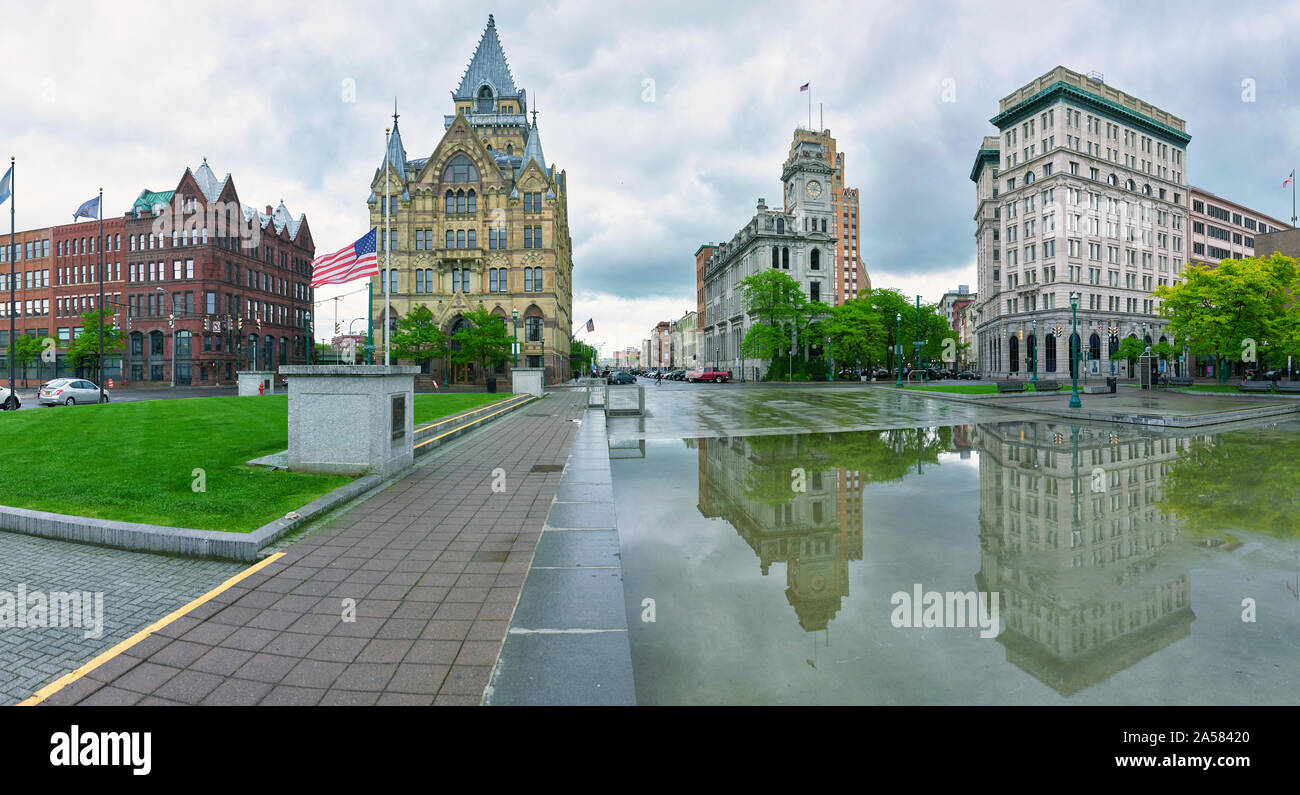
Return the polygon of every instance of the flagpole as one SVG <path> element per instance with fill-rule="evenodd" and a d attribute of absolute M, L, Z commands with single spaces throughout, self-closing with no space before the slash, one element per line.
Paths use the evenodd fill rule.
<path fill-rule="evenodd" d="M 97 379 L 100 395 L 99 400 L 102 405 L 104 401 L 104 386 L 103 381 L 104 365 L 104 254 L 102 186 L 99 190 L 97 209 L 99 218 L 97 247 L 99 251 L 99 317 L 99 351 L 97 365 Z"/>
<path fill-rule="evenodd" d="M 15 375 L 16 330 L 15 325 L 16 280 L 15 259 L 15 208 L 16 198 L 14 194 L 15 170 L 15 158 L 11 155 L 11 162 L 9 192 L 9 200 L 11 207 L 11 237 L 8 254 L 11 267 L 10 278 L 10 299 L 8 308 L 9 322 L 9 337 L 10 349 L 8 353 L 9 363 L 9 383 L 10 397 L 14 397 Z"/>
<path fill-rule="evenodd" d="M 1294 176 L 1295 178 L 1295 169 L 1293 169 L 1292 176 L 1293 200 L 1293 207 L 1292 226 L 1295 227 L 1297 222 L 1296 209 L 1296 186 Z"/>
<path fill-rule="evenodd" d="M 808 130 L 811 132 L 813 128 L 811 126 L 811 85 L 809 80 L 808 101 Z"/>
<path fill-rule="evenodd" d="M 386 128 L 385 135 L 385 191 L 384 214 L 384 231 L 385 268 L 383 276 L 384 284 L 385 307 L 384 320 L 385 324 L 383 337 L 385 350 L 384 365 L 390 366 L 389 339 L 389 317 L 391 310 L 389 290 L 389 283 L 391 279 L 391 249 L 389 231 L 389 206 L 391 202 L 389 182 L 389 139 L 390 131 Z"/>

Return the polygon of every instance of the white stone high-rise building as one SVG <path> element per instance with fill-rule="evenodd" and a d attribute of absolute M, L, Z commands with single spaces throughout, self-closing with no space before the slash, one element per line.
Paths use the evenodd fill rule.
<path fill-rule="evenodd" d="M 1038 378 L 1070 379 L 1071 294 L 1078 294 L 1078 331 L 1085 375 L 1128 375 L 1125 363 L 1110 357 L 1123 337 L 1162 341 L 1166 325 L 1151 294 L 1158 284 L 1175 284 L 1188 257 L 1188 198 L 1186 149 L 1190 139 L 1182 119 L 1104 83 L 1099 75 L 1084 75 L 1059 66 L 1001 100 L 998 114 L 991 119 L 999 135 L 985 137 L 970 176 L 977 188 L 976 227 L 978 299 L 975 311 L 977 359 L 987 378 L 1030 378 L 1031 352 L 1038 346 Z"/>

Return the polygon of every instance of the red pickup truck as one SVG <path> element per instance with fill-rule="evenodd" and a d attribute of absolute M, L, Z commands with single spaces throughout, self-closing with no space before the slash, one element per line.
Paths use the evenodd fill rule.
<path fill-rule="evenodd" d="M 709 381 L 716 383 L 728 382 L 732 376 L 729 370 L 721 370 L 710 367 L 707 367 L 699 370 L 693 370 L 686 373 L 685 379 L 692 382 Z"/>

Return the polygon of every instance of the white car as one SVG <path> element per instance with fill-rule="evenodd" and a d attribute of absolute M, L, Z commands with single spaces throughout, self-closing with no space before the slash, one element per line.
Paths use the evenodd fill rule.
<path fill-rule="evenodd" d="M 43 385 L 38 394 L 39 399 L 42 405 L 50 406 L 55 405 L 74 405 L 78 403 L 93 403 L 101 402 L 99 387 L 87 380 L 72 378 L 57 378 Z M 102 402 L 109 402 L 109 390 L 104 390 Z"/>
<path fill-rule="evenodd" d="M 7 386 L 0 386 L 0 410 L 16 410 L 21 407 L 21 403 L 17 395 L 11 392 Z"/>

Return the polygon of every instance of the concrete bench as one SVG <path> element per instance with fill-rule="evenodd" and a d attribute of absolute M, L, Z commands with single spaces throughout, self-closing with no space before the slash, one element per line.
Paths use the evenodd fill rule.
<path fill-rule="evenodd" d="M 1061 391 L 1061 386 L 1060 382 L 1054 381 L 1039 381 L 1036 386 L 1036 390 L 1041 392 L 1048 391 Z"/>
<path fill-rule="evenodd" d="M 1300 382 L 1296 382 L 1275 382 L 1275 388 L 1278 393 L 1300 394 Z"/>
<path fill-rule="evenodd" d="M 1110 388 L 1104 384 L 1102 385 L 1087 385 L 1082 388 L 1083 394 L 1110 394 Z"/>
<path fill-rule="evenodd" d="M 1015 393 L 1024 391 L 1024 382 L 997 382 L 997 393 Z"/>
<path fill-rule="evenodd" d="M 1246 382 L 1238 386 L 1239 391 L 1244 392 L 1272 392 L 1272 383 L 1268 381 L 1262 382 Z"/>

